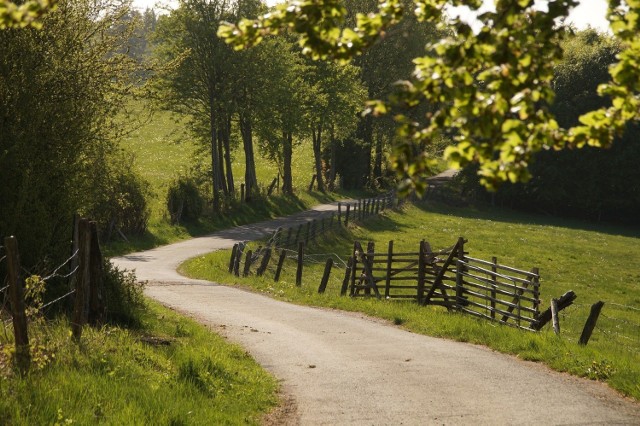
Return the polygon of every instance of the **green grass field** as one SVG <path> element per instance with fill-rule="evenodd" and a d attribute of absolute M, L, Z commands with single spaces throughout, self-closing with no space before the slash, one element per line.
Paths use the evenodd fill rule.
<path fill-rule="evenodd" d="M 35 355 L 30 373 L 22 379 L 4 364 L 7 346 L 0 344 L 0 423 L 12 425 L 114 424 L 161 425 L 196 424 L 259 424 L 261 416 L 277 404 L 277 381 L 267 373 L 241 348 L 210 332 L 204 327 L 150 301 L 149 309 L 142 317 L 143 325 L 139 330 L 108 326 L 96 329 L 85 327 L 80 345 L 71 341 L 69 321 L 61 319 L 39 326 L 31 325 L 30 332 Z"/>
<path fill-rule="evenodd" d="M 170 183 L 180 175 L 186 175 L 194 165 L 201 163 L 206 167 L 208 159 L 208 153 L 200 153 L 202 147 L 188 135 L 186 122 L 175 114 L 165 111 L 155 111 L 149 115 L 149 106 L 142 101 L 133 102 L 134 114 L 143 123 L 122 140 L 121 147 L 135 156 L 135 167 L 142 177 L 150 183 L 152 194 L 148 201 L 151 214 L 146 235 L 129 237 L 127 241 L 115 239 L 107 244 L 106 253 L 110 256 L 147 249 L 237 225 L 301 211 L 319 203 L 328 202 L 363 193 L 362 191 L 342 191 L 324 194 L 307 189 L 313 173 L 313 156 L 311 144 L 304 141 L 295 145 L 293 157 L 294 164 L 293 177 L 295 196 L 276 195 L 250 204 L 237 205 L 231 210 L 216 214 L 209 212 L 196 222 L 171 226 L 166 209 L 166 196 Z M 256 170 L 260 187 L 267 187 L 277 174 L 277 164 L 256 153 Z M 235 183 L 238 191 L 244 179 L 244 156 L 239 146 L 234 152 L 232 160 Z M 144 121 L 138 117 L 150 117 Z"/>
<path fill-rule="evenodd" d="M 308 253 L 326 253 L 307 259 L 302 287 L 295 287 L 295 261 L 287 261 L 281 281 L 274 284 L 272 271 L 261 277 L 237 278 L 227 273 L 228 251 L 218 252 L 193 259 L 183 266 L 182 270 L 191 276 L 232 284 L 247 286 L 271 296 L 293 302 L 362 312 L 387 319 L 415 332 L 485 345 L 502 352 L 514 354 L 524 359 L 542 362 L 557 370 L 608 382 L 612 387 L 640 400 L 640 257 L 637 250 L 640 230 L 557 219 L 496 209 L 457 208 L 436 204 L 423 204 L 392 212 L 341 231 L 307 249 Z M 369 299 L 354 299 L 338 296 L 344 269 L 334 269 L 326 293 L 318 296 L 317 291 L 327 253 L 335 253 L 346 262 L 354 240 L 376 242 L 376 247 L 385 247 L 390 238 L 394 240 L 396 249 L 417 252 L 419 241 L 425 238 L 435 250 L 453 245 L 459 235 L 469 239 L 465 247 L 473 257 L 488 259 L 496 255 L 501 263 L 527 270 L 535 266 L 540 267 L 542 309 L 547 309 L 551 298 L 558 297 L 568 290 L 574 290 L 579 297 L 574 304 L 560 314 L 561 336 L 556 336 L 548 325 L 539 333 L 519 330 L 462 314 L 450 313 L 440 307 L 419 307 L 415 303 Z M 596 329 L 587 347 L 579 346 L 577 342 L 592 304 L 600 300 L 606 302 Z"/>

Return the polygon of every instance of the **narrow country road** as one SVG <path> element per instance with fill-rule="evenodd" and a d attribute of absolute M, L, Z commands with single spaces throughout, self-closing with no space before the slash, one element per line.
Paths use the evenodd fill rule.
<path fill-rule="evenodd" d="M 204 281 L 185 278 L 176 272 L 176 267 L 186 259 L 219 249 L 232 247 L 235 242 L 256 239 L 271 233 L 278 227 L 305 222 L 337 209 L 336 205 L 321 205 L 310 211 L 288 217 L 237 228 L 147 251 L 112 259 L 117 266 L 135 270 L 139 279 L 150 281 L 145 294 L 168 306 L 190 315 L 241 345 L 265 368 L 281 380 L 287 405 L 271 422 L 275 424 L 331 425 L 346 424 L 368 425 L 487 424 L 640 424 L 640 404 L 622 398 L 603 384 L 554 372 L 543 366 L 498 353 L 482 347 L 414 334 L 384 322 L 357 314 L 293 305 L 253 293 Z"/>

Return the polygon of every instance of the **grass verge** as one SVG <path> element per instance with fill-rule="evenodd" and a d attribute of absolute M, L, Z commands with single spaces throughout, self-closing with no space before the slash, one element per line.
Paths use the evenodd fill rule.
<path fill-rule="evenodd" d="M 20 378 L 5 364 L 8 346 L 4 344 L 0 359 L 0 423 L 18 425 L 47 424 L 91 424 L 95 423 L 118 424 L 259 424 L 261 416 L 277 403 L 275 379 L 259 367 L 245 351 L 210 332 L 206 328 L 150 301 L 149 306 L 142 318 L 143 326 L 136 330 L 107 326 L 101 329 L 85 328 L 80 345 L 71 342 L 69 321 L 61 320 L 30 328 L 31 340 L 38 341 L 32 369 L 26 377 Z"/>
<path fill-rule="evenodd" d="M 425 204 L 396 211 L 339 232 L 309 247 L 306 252 L 319 255 L 306 257 L 302 287 L 295 287 L 295 261 L 287 260 L 279 283 L 273 283 L 273 270 L 260 277 L 237 277 L 226 273 L 230 253 L 223 251 L 192 259 L 182 266 L 182 272 L 194 277 L 250 287 L 269 296 L 296 303 L 362 312 L 383 318 L 414 332 L 479 344 L 529 360 L 542 362 L 559 371 L 606 382 L 624 394 L 640 400 L 640 257 L 629 255 L 637 252 L 639 229 L 603 226 L 494 209 L 455 208 L 441 205 Z M 425 238 L 435 250 L 452 245 L 459 235 L 470 240 L 466 246 L 472 256 L 487 259 L 497 255 L 501 263 L 524 269 L 540 267 L 543 309 L 547 307 L 551 298 L 573 289 L 578 295 L 578 302 L 561 313 L 561 336 L 555 336 L 549 327 L 538 333 L 518 330 L 458 313 L 451 313 L 440 307 L 419 307 L 415 303 L 369 299 L 354 299 L 338 296 L 344 269 L 334 270 L 325 294 L 316 294 L 327 256 L 336 255 L 344 261 L 348 257 L 354 240 L 375 241 L 379 251 L 392 238 L 398 251 L 405 249 L 417 252 L 419 241 Z M 605 305 L 595 333 L 586 347 L 577 343 L 591 304 L 599 300 L 605 301 Z"/>

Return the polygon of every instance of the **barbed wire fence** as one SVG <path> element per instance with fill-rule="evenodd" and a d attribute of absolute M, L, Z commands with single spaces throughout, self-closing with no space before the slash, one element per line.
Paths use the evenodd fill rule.
<path fill-rule="evenodd" d="M 0 345 L 15 345 L 15 361 L 21 373 L 27 372 L 31 363 L 29 335 L 29 325 L 38 321 L 42 322 L 48 310 L 74 296 L 74 309 L 71 324 L 73 339 L 79 342 L 84 324 L 91 322 L 98 322 L 104 311 L 102 288 L 102 266 L 103 260 L 98 241 L 96 223 L 81 218 L 78 223 L 78 246 L 68 258 L 45 274 L 36 274 L 20 265 L 18 243 L 15 237 L 6 237 L 0 249 L 0 262 L 6 262 L 7 275 L 0 290 L 2 301 L 0 308 L 0 320 L 3 332 L 0 336 Z M 55 279 L 62 280 L 69 279 L 76 284 L 72 289 L 45 303 L 43 297 L 47 285 Z M 42 333 L 47 327 L 38 327 L 38 332 Z"/>

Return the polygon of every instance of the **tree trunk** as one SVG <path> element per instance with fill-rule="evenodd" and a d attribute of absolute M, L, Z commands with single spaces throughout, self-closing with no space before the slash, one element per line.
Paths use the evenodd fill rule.
<path fill-rule="evenodd" d="M 364 119 L 364 126 L 362 138 L 364 142 L 366 157 L 365 155 L 366 167 L 366 173 L 365 180 L 364 184 L 367 184 L 371 186 L 372 168 L 371 166 L 372 160 L 373 134 L 373 129 L 371 115 L 367 115 Z"/>
<path fill-rule="evenodd" d="M 231 123 L 231 117 L 229 114 L 226 121 L 224 125 L 223 139 L 225 154 L 224 154 L 226 169 L 226 175 L 228 194 L 234 194 L 235 190 L 232 166 L 230 152 L 230 145 Z"/>
<path fill-rule="evenodd" d="M 334 128 L 335 127 L 331 126 L 330 133 L 330 161 L 331 163 L 329 168 L 330 172 L 328 179 L 328 186 L 330 191 L 333 191 L 335 188 L 335 182 L 337 173 L 336 169 L 337 153 L 337 143 L 335 139 Z"/>
<path fill-rule="evenodd" d="M 229 195 L 228 194 L 228 188 L 225 176 L 225 170 L 224 157 L 225 159 L 224 150 L 224 126 L 221 125 L 218 129 L 218 155 L 220 166 L 218 172 L 222 190 L 225 196 Z"/>
<path fill-rule="evenodd" d="M 322 127 L 320 124 L 317 128 L 313 128 L 312 131 L 313 148 L 315 164 L 316 175 L 318 190 L 325 193 L 324 181 L 323 176 L 322 166 L 321 149 L 321 145 Z"/>
<path fill-rule="evenodd" d="M 283 132 L 283 188 L 282 186 L 283 193 L 291 195 L 293 194 L 291 165 L 292 161 L 292 132 Z"/>
<path fill-rule="evenodd" d="M 252 136 L 252 124 L 251 119 L 248 115 L 240 114 L 240 128 L 243 141 L 245 156 L 245 182 L 247 186 L 247 191 L 250 195 L 258 186 L 256 172 L 255 160 Z"/>
<path fill-rule="evenodd" d="M 213 203 L 213 207 L 216 211 L 220 209 L 220 191 L 222 186 L 219 178 L 220 160 L 218 153 L 218 142 L 216 122 L 214 108 L 214 100 L 212 95 L 210 101 L 210 121 L 211 143 L 211 155 L 212 177 Z"/>
<path fill-rule="evenodd" d="M 383 146 L 383 133 L 382 129 L 377 129 L 376 135 L 375 154 L 374 164 L 373 177 L 374 182 L 375 182 L 382 177 L 382 162 L 383 152 L 382 154 Z"/>

